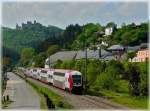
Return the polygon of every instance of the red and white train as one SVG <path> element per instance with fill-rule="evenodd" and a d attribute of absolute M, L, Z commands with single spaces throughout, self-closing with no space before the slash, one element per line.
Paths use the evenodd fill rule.
<path fill-rule="evenodd" d="M 65 90 L 69 90 L 71 92 L 76 91 L 81 93 L 82 91 L 82 85 L 83 87 L 82 78 L 82 74 L 78 71 L 74 70 L 58 69 L 41 68 L 32 68 L 28 69 L 24 69 L 24 72 L 26 76 L 33 78 L 45 83 L 50 84 L 61 89 Z"/>

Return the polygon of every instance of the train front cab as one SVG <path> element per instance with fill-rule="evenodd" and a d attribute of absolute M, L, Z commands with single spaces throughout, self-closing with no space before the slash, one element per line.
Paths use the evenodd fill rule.
<path fill-rule="evenodd" d="M 80 72 L 76 71 L 74 71 L 72 75 L 73 84 L 72 93 L 78 94 L 82 94 L 83 89 L 82 80 L 82 76 Z"/>

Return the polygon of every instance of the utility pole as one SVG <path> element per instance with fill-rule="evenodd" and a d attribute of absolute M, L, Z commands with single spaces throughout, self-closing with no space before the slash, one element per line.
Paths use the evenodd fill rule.
<path fill-rule="evenodd" d="M 83 48 L 85 52 L 85 59 L 84 68 L 84 72 L 83 83 L 83 87 L 84 95 L 86 93 L 87 89 L 87 45 L 86 41 L 87 37 L 86 31 L 84 29 L 85 33 L 83 43 L 83 47 L 85 48 Z"/>
<path fill-rule="evenodd" d="M 50 59 L 50 55 L 49 57 L 49 61 L 48 59 L 49 63 L 49 68 L 51 68 Z"/>
<path fill-rule="evenodd" d="M 84 70 L 85 68 L 84 77 L 84 84 L 85 88 L 84 86 L 84 92 L 88 91 L 87 90 L 87 45 L 85 41 L 85 63 Z"/>
<path fill-rule="evenodd" d="M 101 46 L 98 46 L 99 58 L 100 60 L 101 56 Z"/>

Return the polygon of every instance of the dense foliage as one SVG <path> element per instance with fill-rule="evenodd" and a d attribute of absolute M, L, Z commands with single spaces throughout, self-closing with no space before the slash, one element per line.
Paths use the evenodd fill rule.
<path fill-rule="evenodd" d="M 48 57 L 49 56 L 57 52 L 58 50 L 59 52 L 60 47 L 57 45 L 52 45 L 48 47 L 47 52 Z"/>
<path fill-rule="evenodd" d="M 38 53 L 40 54 L 34 56 L 33 59 L 34 63 L 33 61 L 34 64 L 31 65 L 34 67 L 44 67 L 46 56 L 46 55 L 43 51 L 42 53 Z"/>
<path fill-rule="evenodd" d="M 129 45 L 131 46 L 138 45 L 143 42 L 147 42 L 148 40 L 148 23 L 141 23 L 140 25 L 136 25 L 133 23 L 131 24 L 122 26 L 121 28 L 117 29 L 118 30 L 114 33 L 115 34 L 111 36 L 111 39 L 113 43 L 117 43 L 117 44 L 119 43 L 125 45 Z"/>
<path fill-rule="evenodd" d="M 20 63 L 21 66 L 26 66 L 31 64 L 32 62 L 32 58 L 33 58 L 35 54 L 35 50 L 31 47 L 27 47 L 29 48 L 24 48 L 21 53 L 21 57 L 20 61 L 21 65 Z"/>
<path fill-rule="evenodd" d="M 49 27 L 43 26 L 43 25 L 39 23 L 35 23 L 27 22 L 27 24 L 22 23 L 22 27 L 18 28 L 16 26 L 16 29 L 12 29 L 4 27 L 2 28 L 3 36 L 3 44 L 6 48 L 10 48 L 20 53 L 22 49 L 22 48 L 29 47 L 37 48 L 39 44 L 47 38 L 49 37 L 58 36 L 62 33 L 63 30 L 57 27 L 53 26 L 47 26 Z"/>

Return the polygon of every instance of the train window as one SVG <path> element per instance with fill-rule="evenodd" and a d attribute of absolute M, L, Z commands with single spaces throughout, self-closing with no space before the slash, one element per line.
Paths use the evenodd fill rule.
<path fill-rule="evenodd" d="M 41 77 L 41 80 L 47 80 L 47 78 L 45 77 Z"/>
<path fill-rule="evenodd" d="M 50 78 L 52 78 L 52 75 L 47 76 Z"/>
<path fill-rule="evenodd" d="M 38 69 L 33 69 L 34 72 L 38 71 L 36 70 Z"/>
<path fill-rule="evenodd" d="M 47 71 L 45 70 L 41 70 L 42 73 L 47 73 Z"/>
<path fill-rule="evenodd" d="M 81 83 L 81 75 L 72 75 L 73 81 L 75 83 Z"/>
<path fill-rule="evenodd" d="M 54 75 L 59 76 L 65 76 L 65 73 L 55 72 L 54 71 Z"/>
<path fill-rule="evenodd" d="M 80 79 L 81 77 L 81 75 L 73 75 L 71 76 L 75 79 Z"/>

